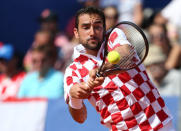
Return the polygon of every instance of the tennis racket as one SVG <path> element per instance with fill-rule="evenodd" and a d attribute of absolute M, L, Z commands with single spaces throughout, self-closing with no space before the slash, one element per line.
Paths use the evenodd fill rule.
<path fill-rule="evenodd" d="M 114 71 L 126 71 L 135 68 L 141 64 L 145 59 L 148 53 L 149 47 L 148 41 L 142 29 L 135 24 L 131 22 L 127 21 L 124 21 L 119 23 L 111 29 L 107 31 L 105 37 L 105 41 L 104 52 L 103 61 L 96 75 L 98 76 L 96 77 L 104 76 L 104 75 Z M 126 42 L 123 46 L 119 46 L 119 50 L 120 58 L 119 62 L 118 62 L 110 67 L 106 67 L 107 60 L 107 55 L 109 52 L 108 50 L 110 42 L 111 42 L 111 37 L 115 37 L 113 36 L 112 36 L 114 32 L 119 32 L 118 34 L 118 36 L 120 32 L 126 39 L 125 40 L 127 41 L 122 41 L 120 38 L 120 43 L 123 42 L 123 43 Z M 126 46 L 126 52 L 125 50 L 125 44 Z"/>

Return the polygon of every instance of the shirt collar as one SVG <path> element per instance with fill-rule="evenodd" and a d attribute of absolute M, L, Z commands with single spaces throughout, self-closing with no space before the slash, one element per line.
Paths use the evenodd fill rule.
<path fill-rule="evenodd" d="M 74 47 L 73 58 L 74 59 L 78 58 L 80 55 L 86 55 L 86 51 L 84 47 L 80 44 Z"/>
<path fill-rule="evenodd" d="M 86 57 L 91 57 L 95 58 L 96 57 L 88 54 L 86 54 L 86 52 L 85 47 L 81 44 L 78 45 L 74 47 L 73 59 L 75 59 L 79 57 L 81 55 L 88 56 Z M 97 58 L 100 58 L 103 52 L 104 48 L 104 44 L 103 42 L 99 51 L 98 50 Z"/>

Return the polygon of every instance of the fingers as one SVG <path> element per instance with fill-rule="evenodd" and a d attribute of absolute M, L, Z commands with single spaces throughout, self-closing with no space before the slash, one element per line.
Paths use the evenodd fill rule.
<path fill-rule="evenodd" d="M 104 81 L 104 77 L 97 77 L 93 80 L 89 79 L 87 83 L 88 86 L 92 89 L 95 87 L 102 85 L 102 84 Z"/>
<path fill-rule="evenodd" d="M 96 74 L 98 69 L 97 68 L 92 70 L 89 72 L 89 80 L 92 81 L 96 78 Z"/>
<path fill-rule="evenodd" d="M 101 77 L 103 76 L 99 77 L 96 77 L 95 82 L 99 82 L 102 83 L 104 81 L 105 77 Z"/>
<path fill-rule="evenodd" d="M 115 65 L 113 64 L 112 64 L 108 62 L 103 65 L 102 72 L 103 72 L 108 69 L 110 69 Z"/>
<path fill-rule="evenodd" d="M 88 89 L 89 88 L 85 86 L 85 83 L 80 83 L 82 84 L 77 84 L 71 87 L 70 91 L 69 92 L 69 93 L 72 98 L 81 99 L 85 99 L 89 97 L 91 91 L 92 90 Z"/>
<path fill-rule="evenodd" d="M 85 83 L 81 86 L 79 87 L 87 93 L 90 93 L 92 90 L 89 85 L 88 83 Z"/>
<path fill-rule="evenodd" d="M 79 84 L 77 84 L 72 87 L 71 86 L 70 93 L 69 91 L 71 97 L 73 98 L 80 99 L 87 99 L 90 95 L 94 87 L 96 87 L 102 85 L 102 84 L 104 81 L 104 77 L 96 77 L 96 75 L 97 69 L 94 69 L 90 71 L 89 76 L 90 74 L 88 81 L 85 83 L 83 82 Z"/>
<path fill-rule="evenodd" d="M 90 91 L 85 91 L 84 89 L 80 88 L 78 88 L 74 96 L 72 96 L 73 98 L 80 99 L 87 99 L 89 97 L 90 93 Z"/>

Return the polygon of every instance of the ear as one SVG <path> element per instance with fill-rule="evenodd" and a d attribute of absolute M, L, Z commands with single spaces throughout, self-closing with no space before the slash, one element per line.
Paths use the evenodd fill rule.
<path fill-rule="evenodd" d="M 76 39 L 79 39 L 78 29 L 76 28 L 74 28 L 74 34 Z"/>

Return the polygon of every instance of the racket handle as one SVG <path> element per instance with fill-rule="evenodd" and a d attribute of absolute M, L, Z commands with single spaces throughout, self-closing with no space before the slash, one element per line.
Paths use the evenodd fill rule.
<path fill-rule="evenodd" d="M 104 76 L 102 72 L 101 74 L 99 70 L 96 74 L 96 77 L 100 77 Z"/>
<path fill-rule="evenodd" d="M 96 76 L 97 77 L 101 77 L 101 76 L 97 71 Z"/>

